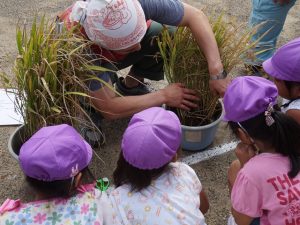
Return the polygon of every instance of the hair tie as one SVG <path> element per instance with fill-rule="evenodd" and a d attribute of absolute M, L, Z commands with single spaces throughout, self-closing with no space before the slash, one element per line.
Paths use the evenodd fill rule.
<path fill-rule="evenodd" d="M 271 126 L 275 121 L 271 114 L 272 114 L 272 113 L 274 110 L 272 104 L 273 103 L 269 103 L 269 104 L 266 111 L 265 110 L 265 114 L 264 112 L 266 118 L 265 119 L 267 126 Z"/>
<path fill-rule="evenodd" d="M 78 164 L 76 164 L 74 168 L 74 166 L 72 167 L 70 177 L 74 177 L 79 173 Z"/>
<path fill-rule="evenodd" d="M 78 1 L 73 5 L 72 9 L 72 13 L 71 11 L 70 18 L 69 16 L 71 22 L 78 22 L 82 25 L 83 22 L 86 18 L 87 8 L 88 2 L 82 1 Z"/>

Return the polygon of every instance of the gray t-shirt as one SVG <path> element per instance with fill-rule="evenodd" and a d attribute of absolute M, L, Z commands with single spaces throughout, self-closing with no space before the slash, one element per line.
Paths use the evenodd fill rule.
<path fill-rule="evenodd" d="M 140 3 L 144 11 L 145 16 L 147 21 L 148 20 L 152 20 L 159 23 L 174 26 L 178 26 L 181 21 L 183 17 L 184 13 L 184 9 L 183 4 L 180 0 L 139 0 Z M 114 75 L 110 72 L 102 72 L 96 75 L 98 76 L 98 77 L 106 82 L 109 82 L 113 76 Z M 90 82 L 89 87 L 91 91 L 95 91 L 101 88 L 102 84 L 98 81 L 94 80 Z"/>
<path fill-rule="evenodd" d="M 179 25 L 182 19 L 184 14 L 184 10 L 182 2 L 179 0 L 139 0 L 140 3 L 144 11 L 146 19 L 148 20 L 150 19 L 159 23 L 175 26 Z"/>

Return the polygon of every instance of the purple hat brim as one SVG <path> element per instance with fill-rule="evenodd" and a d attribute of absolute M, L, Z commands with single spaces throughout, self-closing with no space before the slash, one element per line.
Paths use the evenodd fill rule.
<path fill-rule="evenodd" d="M 263 62 L 263 69 L 264 69 L 266 73 L 272 77 L 279 79 L 283 79 L 282 77 L 274 67 L 272 62 L 272 58 L 271 58 L 267 59 L 267 60 Z"/>

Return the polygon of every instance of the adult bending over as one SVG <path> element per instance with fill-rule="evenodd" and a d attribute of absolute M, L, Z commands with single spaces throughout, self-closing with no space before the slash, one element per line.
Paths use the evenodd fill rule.
<path fill-rule="evenodd" d="M 90 93 L 93 98 L 92 102 L 94 107 L 101 112 L 105 118 L 112 119 L 127 117 L 147 108 L 164 104 L 188 110 L 196 106 L 195 102 L 197 98 L 194 91 L 186 88 L 180 83 L 171 84 L 161 90 L 151 93 L 143 83 L 143 79 L 159 80 L 163 79 L 163 61 L 154 55 L 159 51 L 156 38 L 163 28 L 162 24 L 173 26 L 170 30 L 174 29 L 174 26 L 186 26 L 190 28 L 198 43 L 207 58 L 209 71 L 211 77 L 210 86 L 212 91 L 219 94 L 223 94 L 229 81 L 225 78 L 218 48 L 209 21 L 202 11 L 178 0 L 113 0 L 109 1 L 103 0 L 92 0 L 88 1 L 78 1 L 67 9 L 60 17 L 68 27 L 80 23 L 82 35 L 95 43 L 91 48 L 91 56 L 97 58 L 97 64 L 110 69 L 121 69 L 132 66 L 126 78 L 117 79 L 116 90 L 126 97 L 119 97 L 112 89 L 98 81 L 93 80 L 89 83 Z M 101 72 L 97 76 L 111 85 L 114 81 L 115 73 L 109 72 Z M 108 61 L 113 62 L 113 66 Z"/>

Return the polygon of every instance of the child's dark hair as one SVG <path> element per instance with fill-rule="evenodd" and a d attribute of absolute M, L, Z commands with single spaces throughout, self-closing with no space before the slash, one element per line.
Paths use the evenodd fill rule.
<path fill-rule="evenodd" d="M 158 177 L 167 169 L 168 165 L 168 163 L 165 165 L 157 169 L 147 170 L 137 168 L 129 164 L 124 158 L 122 152 L 121 152 L 117 163 L 117 167 L 114 172 L 113 174 L 113 178 L 115 186 L 118 187 L 124 184 L 128 184 L 131 185 L 131 191 L 139 191 L 147 187 L 151 184 L 152 180 Z"/>
<path fill-rule="evenodd" d="M 289 158 L 291 164 L 291 168 L 288 174 L 292 179 L 299 173 L 300 169 L 300 125 L 292 118 L 288 116 L 281 112 L 279 108 L 276 106 L 271 114 L 271 115 L 275 121 L 270 127 L 266 123 L 266 117 L 264 112 L 248 120 L 241 122 L 240 123 L 250 136 L 251 138 L 256 139 L 264 143 L 269 147 L 274 147 L 275 151 Z M 230 121 L 229 125 L 235 134 L 239 126 L 237 123 Z"/>
<path fill-rule="evenodd" d="M 75 181 L 72 182 L 72 178 L 64 180 L 49 181 L 51 182 L 38 180 L 37 179 L 26 176 L 26 180 L 33 189 L 41 193 L 46 196 L 47 199 L 60 197 L 65 198 L 70 197 L 76 194 L 76 190 L 74 187 L 74 183 Z M 85 178 L 87 173 L 89 172 L 88 167 L 87 167 L 81 171 L 83 179 L 84 178 Z"/>

